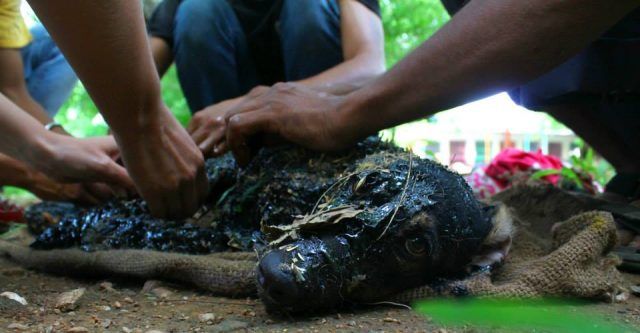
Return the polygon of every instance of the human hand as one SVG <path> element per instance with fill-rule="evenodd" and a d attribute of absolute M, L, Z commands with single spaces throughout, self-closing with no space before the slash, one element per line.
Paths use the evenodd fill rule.
<path fill-rule="evenodd" d="M 126 195 L 125 191 L 117 187 L 111 187 L 105 184 L 96 183 L 90 184 L 66 184 L 58 182 L 48 177 L 43 173 L 22 162 L 0 153 L 0 184 L 9 185 L 20 187 L 29 190 L 43 200 L 54 201 L 67 201 L 89 205 L 94 205 L 111 198 L 115 195 L 122 196 Z"/>
<path fill-rule="evenodd" d="M 80 183 L 68 184 L 57 182 L 40 172 L 33 170 L 29 184 L 25 184 L 23 187 L 31 192 L 41 199 L 48 201 L 60 201 L 71 202 L 83 205 L 96 205 L 114 197 L 115 193 L 113 188 L 101 183 L 88 183 L 84 184 Z M 119 192 L 118 195 L 119 196 L 124 194 Z"/>
<path fill-rule="evenodd" d="M 270 88 L 259 88 L 252 91 L 234 108 L 225 114 L 225 120 L 227 125 L 226 136 L 226 145 L 233 153 L 237 161 L 242 165 L 248 163 L 251 157 L 251 151 L 248 140 L 258 135 L 270 135 L 314 150 L 329 151 L 345 148 L 354 143 L 359 138 L 348 131 L 350 124 L 342 119 L 340 108 L 343 97 L 316 91 L 295 83 L 279 83 Z"/>
<path fill-rule="evenodd" d="M 226 128 L 225 117 L 226 112 L 239 104 L 243 97 L 231 99 L 207 107 L 200 111 L 196 112 L 187 127 L 188 132 L 205 157 L 209 157 L 215 155 L 220 151 L 225 151 L 225 132 Z"/>
<path fill-rule="evenodd" d="M 66 183 L 85 182 L 102 182 L 127 189 L 133 189 L 133 183 L 124 168 L 114 161 L 120 153 L 113 137 L 99 137 L 79 139 L 46 131 L 38 144 L 25 159 L 32 167 L 57 181 Z"/>
<path fill-rule="evenodd" d="M 202 202 L 208 194 L 208 184 L 205 173 L 203 155 L 184 129 L 180 125 L 166 107 L 162 106 L 160 110 L 154 112 L 150 118 L 146 119 L 145 126 L 136 130 L 121 130 L 114 133 L 121 149 L 121 154 L 130 176 L 134 181 L 139 194 L 145 199 L 153 215 L 158 217 L 177 218 L 189 216 L 196 212 Z"/>

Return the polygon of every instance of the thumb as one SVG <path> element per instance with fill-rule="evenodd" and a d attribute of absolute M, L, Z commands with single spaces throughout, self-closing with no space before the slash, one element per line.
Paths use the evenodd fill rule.
<path fill-rule="evenodd" d="M 104 152 L 114 160 L 119 158 L 120 154 L 120 150 L 115 139 L 111 136 L 107 136 L 103 137 L 96 138 L 96 142 L 98 148 Z"/>
<path fill-rule="evenodd" d="M 113 160 L 110 160 L 106 167 L 105 167 L 100 175 L 98 175 L 98 180 L 114 185 L 120 186 L 129 191 L 135 191 L 135 184 L 124 167 L 120 165 Z"/>

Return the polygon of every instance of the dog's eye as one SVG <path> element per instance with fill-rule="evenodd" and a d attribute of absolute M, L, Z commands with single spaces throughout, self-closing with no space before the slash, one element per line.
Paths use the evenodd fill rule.
<path fill-rule="evenodd" d="M 428 251 L 428 244 L 426 240 L 421 238 L 413 238 L 405 241 L 405 248 L 407 252 L 413 256 L 421 256 L 425 255 Z"/>

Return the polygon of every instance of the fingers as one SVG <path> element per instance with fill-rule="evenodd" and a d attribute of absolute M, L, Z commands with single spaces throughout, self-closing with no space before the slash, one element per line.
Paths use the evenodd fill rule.
<path fill-rule="evenodd" d="M 264 107 L 265 102 L 260 99 L 270 90 L 268 87 L 260 86 L 251 90 L 251 92 L 244 97 L 239 103 L 232 108 L 227 111 L 224 116 L 225 123 L 228 124 L 231 118 L 237 114 L 255 111 Z"/>
<path fill-rule="evenodd" d="M 186 128 L 188 134 L 192 136 L 193 136 L 193 134 L 200 126 L 200 122 L 198 116 L 197 118 L 197 113 L 195 114 L 189 122 Z M 201 112 L 203 111 L 198 111 Z"/>
<path fill-rule="evenodd" d="M 143 194 L 144 199 L 152 215 L 159 218 L 164 218 L 168 216 L 170 211 L 168 205 L 162 197 L 159 192 L 153 192 L 146 195 Z M 169 201 L 171 200 L 166 200 Z"/>
<path fill-rule="evenodd" d="M 99 169 L 97 176 L 96 174 L 95 180 L 103 182 L 110 184 L 119 186 L 129 191 L 134 191 L 135 187 L 134 183 L 128 174 L 125 168 L 114 161 L 110 159 L 104 166 Z"/>
<path fill-rule="evenodd" d="M 196 181 L 197 189 L 198 199 L 203 198 L 203 199 L 209 196 L 209 191 L 210 191 L 208 179 L 206 173 L 204 166 L 199 170 L 199 171 L 196 177 Z M 203 200 L 196 200 L 197 202 L 201 202 Z"/>
<path fill-rule="evenodd" d="M 101 203 L 102 201 L 91 193 L 92 191 L 87 189 L 86 185 L 81 185 L 79 190 L 78 191 L 71 200 L 73 202 L 83 205 L 97 205 Z"/>
<path fill-rule="evenodd" d="M 168 194 L 165 198 L 164 202 L 167 209 L 166 217 L 172 219 L 176 219 L 187 216 L 190 212 L 183 208 L 181 197 L 185 194 L 183 190 L 179 190 L 179 191 L 167 193 Z"/>
<path fill-rule="evenodd" d="M 106 184 L 102 183 L 89 183 L 87 184 L 83 184 L 83 190 L 94 198 L 101 202 L 107 201 L 115 196 L 115 192 L 111 187 Z"/>
<path fill-rule="evenodd" d="M 229 149 L 227 144 L 226 141 L 221 141 L 221 142 L 214 146 L 212 157 L 218 157 L 223 155 L 227 153 Z"/>
<path fill-rule="evenodd" d="M 248 140 L 257 133 L 272 133 L 277 132 L 272 122 L 273 118 L 267 110 L 259 110 L 254 112 L 249 112 L 235 115 L 229 119 L 226 135 L 226 143 L 228 147 L 233 153 L 236 160 L 241 166 L 247 165 L 251 158 L 251 150 L 248 144 Z"/>
<path fill-rule="evenodd" d="M 189 126 L 189 133 L 192 139 L 197 145 L 200 150 L 205 157 L 208 157 L 212 155 L 214 146 L 218 144 L 223 140 L 226 125 L 223 115 L 212 115 L 203 113 L 195 116 Z"/>
<path fill-rule="evenodd" d="M 219 127 L 210 132 L 198 145 L 199 148 L 205 157 L 211 156 L 215 153 L 213 148 L 220 144 L 221 144 L 224 139 L 225 135 L 225 127 Z"/>
<path fill-rule="evenodd" d="M 103 137 L 99 137 L 93 138 L 95 144 L 111 158 L 117 160 L 120 156 L 120 150 L 113 136 L 105 136 Z"/>

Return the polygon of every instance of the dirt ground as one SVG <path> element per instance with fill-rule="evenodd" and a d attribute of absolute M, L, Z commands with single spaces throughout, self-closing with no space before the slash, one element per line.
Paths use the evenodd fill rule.
<path fill-rule="evenodd" d="M 24 269 L 4 259 L 0 259 L 0 292 L 14 292 L 25 298 L 28 304 L 23 305 L 0 296 L 0 332 L 190 332 L 441 332 L 468 332 L 507 331 L 499 328 L 485 329 L 462 324 L 456 328 L 438 326 L 428 318 L 406 309 L 382 306 L 353 310 L 307 318 L 277 318 L 268 315 L 259 300 L 220 298 L 186 288 L 153 282 L 148 283 L 145 291 L 143 281 L 77 279 L 50 275 Z M 614 304 L 595 303 L 591 305 L 576 307 L 575 311 L 593 312 L 612 321 L 626 323 L 640 332 L 640 298 L 632 295 L 626 302 Z M 62 292 L 70 291 L 79 288 L 86 288 L 84 295 L 76 302 L 77 308 L 64 312 L 56 309 L 56 300 Z M 640 276 L 625 275 L 631 284 L 640 283 Z"/>

